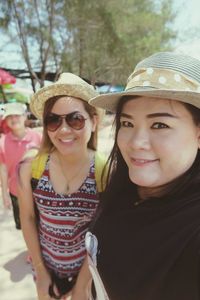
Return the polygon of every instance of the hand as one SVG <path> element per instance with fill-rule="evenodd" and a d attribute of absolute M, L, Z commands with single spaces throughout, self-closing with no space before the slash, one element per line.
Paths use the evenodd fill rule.
<path fill-rule="evenodd" d="M 52 282 L 51 283 L 51 278 L 49 272 L 45 269 L 47 268 L 43 267 L 38 270 L 36 270 L 36 284 L 38 296 L 38 300 L 48 300 L 52 299 L 49 294 L 49 286 L 50 286 Z"/>
<path fill-rule="evenodd" d="M 89 289 L 83 289 L 85 290 L 76 287 L 76 285 L 75 285 L 72 291 L 72 294 L 70 300 L 87 300 L 91 299 L 91 294 Z"/>
<path fill-rule="evenodd" d="M 62 297 L 61 299 L 66 300 L 72 300 L 72 295 L 71 291 L 69 292 Z"/>

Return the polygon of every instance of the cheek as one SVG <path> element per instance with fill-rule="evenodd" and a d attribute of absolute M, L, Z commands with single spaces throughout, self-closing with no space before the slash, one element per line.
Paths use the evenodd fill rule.
<path fill-rule="evenodd" d="M 188 143 L 188 134 L 183 134 L 182 132 L 176 131 L 172 132 L 167 132 L 166 134 L 162 134 L 162 132 L 158 134 L 156 130 L 155 132 L 152 133 L 151 138 L 151 144 L 153 151 L 154 151 L 159 155 L 163 156 L 167 156 L 171 155 L 173 156 L 177 154 L 178 155 L 180 151 L 184 150 L 187 146 L 190 146 L 190 143 Z"/>
<path fill-rule="evenodd" d="M 50 140 L 53 141 L 54 140 L 54 136 L 55 136 L 53 132 L 51 132 L 47 131 L 47 134 Z"/>
<path fill-rule="evenodd" d="M 181 135 L 176 135 L 176 138 L 171 139 L 169 140 L 168 138 L 168 142 L 163 140 L 160 144 L 159 146 L 157 143 L 154 149 L 155 151 L 158 155 L 160 159 L 160 163 L 161 167 L 168 168 L 166 169 L 170 170 L 170 174 L 174 174 L 179 175 L 179 172 L 181 172 L 180 174 L 186 171 L 193 163 L 195 159 L 198 149 L 198 140 L 196 136 L 195 136 L 193 132 L 189 132 L 189 134 Z"/>
<path fill-rule="evenodd" d="M 7 117 L 6 120 L 6 122 L 8 125 L 12 123 L 12 117 Z"/>

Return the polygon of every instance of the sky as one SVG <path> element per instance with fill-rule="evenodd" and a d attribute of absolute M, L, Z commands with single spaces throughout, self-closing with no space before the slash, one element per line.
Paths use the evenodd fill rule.
<path fill-rule="evenodd" d="M 175 51 L 184 53 L 195 57 L 200 59 L 200 12 L 199 14 L 200 8 L 200 0 L 174 0 L 174 8 L 177 12 L 177 17 L 174 25 L 176 30 L 178 30 L 179 34 L 179 39 L 176 44 Z"/>
<path fill-rule="evenodd" d="M 177 13 L 177 16 L 173 26 L 178 32 L 178 40 L 173 44 L 175 51 L 180 52 L 191 55 L 195 57 L 200 59 L 200 12 L 199 14 L 200 8 L 200 0 L 172 0 L 174 9 Z M 2 66 L 6 68 L 19 68 L 21 69 L 26 68 L 25 64 L 22 62 L 20 56 L 16 57 L 16 50 L 14 46 L 7 45 L 7 53 L 1 53 L 2 45 L 6 45 L 7 41 L 6 36 L 2 36 L 0 33 L 0 67 Z"/>

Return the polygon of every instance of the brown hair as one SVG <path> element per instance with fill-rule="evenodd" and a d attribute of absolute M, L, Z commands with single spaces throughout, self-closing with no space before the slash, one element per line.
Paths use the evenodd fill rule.
<path fill-rule="evenodd" d="M 49 153 L 53 151 L 54 150 L 54 146 L 49 137 L 45 124 L 43 124 L 43 134 L 41 146 L 39 151 L 39 155 L 41 153 Z M 62 97 L 66 97 L 66 95 L 62 95 L 58 96 L 55 96 L 48 99 L 44 106 L 43 117 L 43 122 L 46 117 L 51 111 L 55 103 Z M 96 108 L 90 105 L 85 101 L 81 99 L 77 98 L 74 99 L 76 99 L 80 100 L 83 104 L 86 111 L 89 114 L 91 121 L 95 115 L 98 116 L 98 113 Z M 95 131 L 91 133 L 91 136 L 89 142 L 88 140 L 88 145 L 87 145 L 89 149 L 96 150 L 97 146 L 97 138 L 98 126 L 97 124 Z M 70 95 L 70 98 L 74 98 L 75 97 L 71 97 Z"/>

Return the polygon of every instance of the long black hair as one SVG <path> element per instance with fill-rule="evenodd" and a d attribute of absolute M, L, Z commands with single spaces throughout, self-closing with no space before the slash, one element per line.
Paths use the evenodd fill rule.
<path fill-rule="evenodd" d="M 103 211 L 108 214 L 115 209 L 120 209 L 123 205 L 127 205 L 127 201 L 133 203 L 139 200 L 138 199 L 137 186 L 130 180 L 128 172 L 128 168 L 122 156 L 117 144 L 117 140 L 118 134 L 120 127 L 120 117 L 122 110 L 124 106 L 128 101 L 133 100 L 133 96 L 123 96 L 118 103 L 115 120 L 115 138 L 113 148 L 109 157 L 108 162 L 108 168 L 107 185 L 105 191 L 102 195 L 101 200 L 101 204 L 99 210 L 99 214 Z M 200 192 L 200 150 L 198 150 L 196 158 L 192 166 L 182 175 L 171 182 L 162 187 L 164 192 L 162 198 L 168 199 L 180 197 L 183 195 L 186 196 L 187 194 L 194 193 L 199 190 Z M 183 103 L 186 108 L 191 114 L 195 125 L 200 126 L 200 109 L 197 108 L 189 104 Z"/>

